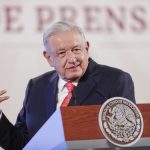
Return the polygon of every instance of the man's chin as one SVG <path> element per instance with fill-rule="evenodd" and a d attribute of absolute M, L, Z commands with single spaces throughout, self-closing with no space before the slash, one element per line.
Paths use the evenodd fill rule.
<path fill-rule="evenodd" d="M 68 76 L 67 79 L 69 81 L 77 81 L 82 77 L 80 76 Z"/>

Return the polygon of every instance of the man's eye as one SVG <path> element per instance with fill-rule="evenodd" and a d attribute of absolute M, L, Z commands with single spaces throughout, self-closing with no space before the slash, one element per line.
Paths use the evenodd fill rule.
<path fill-rule="evenodd" d="M 65 52 L 59 52 L 58 55 L 61 56 L 65 56 Z"/>
<path fill-rule="evenodd" d="M 77 52 L 77 53 L 81 51 L 81 49 L 77 48 L 72 51 L 76 52 Z"/>

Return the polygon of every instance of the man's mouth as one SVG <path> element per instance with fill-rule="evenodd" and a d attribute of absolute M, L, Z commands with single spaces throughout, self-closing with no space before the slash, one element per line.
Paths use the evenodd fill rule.
<path fill-rule="evenodd" d="M 76 64 L 78 65 L 72 65 L 66 69 L 74 69 L 80 66 L 80 64 Z"/>
<path fill-rule="evenodd" d="M 79 63 L 78 65 L 74 65 L 67 68 L 67 69 L 72 70 L 76 70 L 80 65 Z"/>

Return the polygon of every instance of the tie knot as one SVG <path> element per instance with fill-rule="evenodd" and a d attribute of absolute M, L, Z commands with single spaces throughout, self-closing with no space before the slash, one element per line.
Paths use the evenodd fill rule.
<path fill-rule="evenodd" d="M 67 82 L 65 85 L 68 90 L 68 92 L 72 92 L 73 91 L 75 86 L 73 86 L 75 85 L 70 82 Z"/>

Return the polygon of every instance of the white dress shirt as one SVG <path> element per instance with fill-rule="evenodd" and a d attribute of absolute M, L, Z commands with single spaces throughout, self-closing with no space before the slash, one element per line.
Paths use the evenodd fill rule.
<path fill-rule="evenodd" d="M 57 100 L 58 100 L 57 104 L 57 108 L 59 108 L 61 105 L 63 101 L 68 94 L 68 91 L 65 85 L 67 82 L 60 78 L 59 77 L 58 84 L 58 89 Z M 75 82 L 73 82 L 71 83 L 75 85 L 73 86 L 77 86 L 78 82 L 79 81 Z"/>

